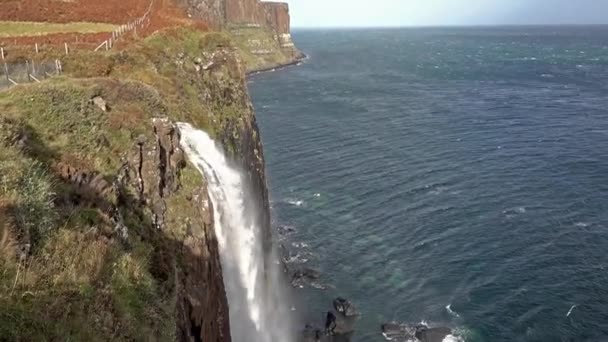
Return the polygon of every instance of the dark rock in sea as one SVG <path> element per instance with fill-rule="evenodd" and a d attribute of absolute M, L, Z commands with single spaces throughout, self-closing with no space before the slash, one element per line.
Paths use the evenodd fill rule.
<path fill-rule="evenodd" d="M 302 336 L 301 341 L 304 342 L 315 342 L 322 341 L 322 339 L 326 338 L 326 336 L 321 329 L 318 328 L 314 326 L 307 324 L 302 332 Z"/>
<path fill-rule="evenodd" d="M 314 281 L 319 279 L 321 275 L 320 271 L 310 268 L 302 268 L 292 271 L 291 282 L 292 287 L 304 287 L 304 285 L 309 285 L 316 288 L 323 289 L 327 288 L 324 285 Z"/>
<path fill-rule="evenodd" d="M 404 342 L 413 340 L 415 337 L 416 327 L 410 325 L 399 323 L 394 322 L 390 322 L 382 325 L 381 327 L 382 331 L 382 335 L 388 340 L 396 342 Z"/>
<path fill-rule="evenodd" d="M 358 317 L 357 315 L 352 315 L 348 316 L 343 313 L 339 313 L 332 310 L 327 312 L 325 318 L 324 329 L 322 330 L 312 325 L 307 325 L 302 332 L 301 337 L 301 342 L 350 342 L 354 333 L 355 324 Z M 337 298 L 338 302 L 343 306 L 339 307 L 346 309 L 344 305 L 345 303 L 350 304 L 347 306 L 354 308 L 353 304 L 342 298 Z M 336 306 L 335 301 L 334 302 L 334 306 Z"/>
<path fill-rule="evenodd" d="M 358 316 L 360 314 L 359 313 L 356 308 L 351 302 L 344 298 L 340 297 L 339 297 L 335 299 L 334 298 L 333 305 L 336 311 L 346 317 Z"/>
<path fill-rule="evenodd" d="M 295 271 L 293 275 L 293 278 L 304 278 L 308 279 L 313 280 L 319 279 L 321 274 L 320 271 L 310 268 L 303 268 Z"/>
<path fill-rule="evenodd" d="M 294 227 L 286 225 L 280 225 L 277 229 L 278 233 L 282 236 L 291 234 L 297 231 L 296 230 Z"/>
<path fill-rule="evenodd" d="M 326 316 L 325 325 L 325 332 L 329 335 L 333 335 L 336 327 L 337 326 L 336 321 L 336 316 L 330 311 L 328 311 Z"/>
<path fill-rule="evenodd" d="M 333 333 L 335 334 L 328 333 L 314 326 L 310 325 L 306 325 L 305 329 L 302 332 L 301 337 L 299 341 L 304 342 L 350 342 L 352 338 L 353 334 L 352 332 L 343 334 Z"/>
<path fill-rule="evenodd" d="M 452 333 L 451 329 L 445 327 L 429 328 L 425 326 L 420 326 L 416 328 L 415 337 L 422 342 L 443 342 L 444 338 Z"/>
<path fill-rule="evenodd" d="M 444 338 L 452 333 L 451 329 L 444 327 L 430 328 L 424 324 L 412 325 L 393 322 L 382 324 L 382 333 L 386 340 L 389 340 L 395 342 L 405 342 L 415 340 L 422 342 L 442 342 Z"/>

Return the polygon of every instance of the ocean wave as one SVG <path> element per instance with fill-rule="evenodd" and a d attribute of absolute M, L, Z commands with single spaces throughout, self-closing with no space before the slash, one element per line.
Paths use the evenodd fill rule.
<path fill-rule="evenodd" d="M 509 218 L 513 217 L 517 215 L 525 214 L 527 212 L 527 208 L 523 206 L 519 206 L 521 207 L 515 207 L 506 209 L 501 212 Z"/>
<path fill-rule="evenodd" d="M 285 203 L 289 204 L 293 206 L 300 207 L 302 207 L 305 203 L 303 200 L 290 198 L 285 200 Z"/>
<path fill-rule="evenodd" d="M 463 342 L 465 341 L 464 338 L 457 336 L 451 335 L 447 335 L 443 340 L 443 342 Z"/>
<path fill-rule="evenodd" d="M 460 315 L 456 312 L 451 309 L 451 304 L 449 304 L 445 307 L 447 311 L 450 315 L 451 315 L 455 317 L 460 317 Z"/>

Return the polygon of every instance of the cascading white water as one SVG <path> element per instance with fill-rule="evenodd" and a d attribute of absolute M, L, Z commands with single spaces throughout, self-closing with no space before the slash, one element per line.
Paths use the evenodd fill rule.
<path fill-rule="evenodd" d="M 263 240 L 263 228 L 249 208 L 262 206 L 248 206 L 247 203 L 254 200 L 242 172 L 232 165 L 221 149 L 205 132 L 196 129 L 186 123 L 177 123 L 181 136 L 180 144 L 190 160 L 205 177 L 208 183 L 209 192 L 214 209 L 214 223 L 219 246 L 225 284 L 228 298 L 232 339 L 236 342 L 290 342 L 294 340 L 290 317 L 288 300 L 281 280 L 278 262 L 264 262 L 270 258 L 277 260 L 275 255 L 264 255 Z"/>

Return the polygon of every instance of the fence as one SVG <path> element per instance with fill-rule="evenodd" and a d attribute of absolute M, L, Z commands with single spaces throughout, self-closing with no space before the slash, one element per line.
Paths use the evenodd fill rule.
<path fill-rule="evenodd" d="M 7 50 L 0 48 L 0 90 L 23 83 L 40 82 L 44 79 L 60 74 L 63 70 L 61 61 L 57 59 L 50 61 L 44 61 L 36 62 L 32 59 L 15 61 L 8 62 L 6 58 Z M 155 0 L 151 0 L 146 12 L 140 17 L 126 24 L 120 26 L 115 30 L 111 32 L 111 36 L 95 47 L 94 51 L 111 49 L 118 40 L 124 35 L 132 32 L 136 36 L 138 27 L 142 29 L 151 23 L 150 17 Z M 41 49 L 37 42 L 32 45 L 32 52 L 39 53 Z M 62 46 L 66 55 L 70 53 L 70 45 L 66 42 Z"/>
<path fill-rule="evenodd" d="M 0 90 L 16 85 L 24 83 L 41 82 L 41 80 L 61 74 L 62 70 L 62 65 L 60 60 L 36 62 L 32 60 L 27 60 L 25 61 L 16 61 L 9 63 L 6 62 L 1 65 L 0 70 Z"/>
<path fill-rule="evenodd" d="M 122 36 L 130 32 L 133 32 L 135 36 L 137 33 L 137 28 L 139 27 L 143 29 L 145 26 L 150 24 L 150 16 L 154 2 L 154 0 L 152 0 L 146 11 L 144 15 L 129 23 L 122 25 L 117 29 L 111 33 L 111 37 L 104 41 L 98 46 L 95 49 L 96 52 L 104 47 L 106 51 L 113 47 L 115 42 Z M 68 48 L 66 44 L 66 53 L 68 53 Z"/>

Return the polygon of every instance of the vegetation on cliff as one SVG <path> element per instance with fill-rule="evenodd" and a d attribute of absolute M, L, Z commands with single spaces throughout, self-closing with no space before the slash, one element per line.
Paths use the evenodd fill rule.
<path fill-rule="evenodd" d="M 253 114 L 244 79 L 245 68 L 239 57 L 238 46 L 224 33 L 201 32 L 193 28 L 179 28 L 158 33 L 123 50 L 104 53 L 77 52 L 64 59 L 64 75 L 39 84 L 19 86 L 0 93 L 0 271 L 0 337 L 13 341 L 75 340 L 102 341 L 229 340 L 227 310 L 210 210 L 204 181 L 193 167 L 189 166 L 178 145 L 178 134 L 172 125 L 173 121 L 187 121 L 210 132 L 235 152 L 242 148 L 236 144 L 243 132 L 255 132 Z"/>

